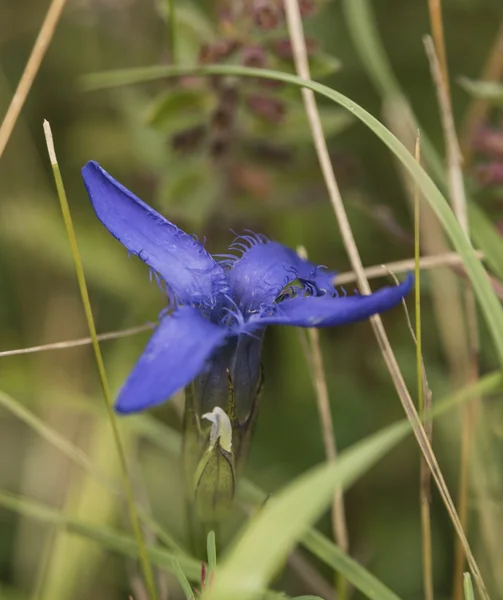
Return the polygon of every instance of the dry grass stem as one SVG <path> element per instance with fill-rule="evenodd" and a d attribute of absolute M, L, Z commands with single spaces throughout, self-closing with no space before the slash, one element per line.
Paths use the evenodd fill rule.
<path fill-rule="evenodd" d="M 469 239 L 469 226 L 467 212 L 467 206 L 462 167 L 462 159 L 456 134 L 449 92 L 434 45 L 430 37 L 425 37 L 425 46 L 437 93 L 440 114 L 444 135 L 448 167 L 450 199 L 453 210 L 465 234 Z M 476 408 L 480 398 L 475 398 L 473 403 L 463 409 L 463 418 L 461 434 L 460 469 L 460 476 L 458 498 L 458 510 L 463 529 L 467 532 L 468 524 L 468 512 L 469 468 L 470 448 L 476 427 Z M 464 294 L 469 362 L 465 380 L 469 383 L 475 383 L 478 378 L 478 367 L 479 339 L 475 300 L 473 291 L 469 282 L 465 281 Z M 463 592 L 464 553 L 458 541 L 456 541 L 455 552 L 453 582 L 453 600 L 462 600 Z"/>
<path fill-rule="evenodd" d="M 475 581 L 482 597 L 488 600 L 489 598 L 480 570 L 473 556 L 439 466 L 419 417 L 400 370 L 380 317 L 375 315 L 370 321 L 388 369 L 391 375 L 406 415 L 413 427 L 414 433 L 435 480 L 457 533 L 462 542 Z M 352 267 L 356 274 L 361 293 L 366 294 L 370 293 L 370 288 L 352 232 L 332 167 L 315 98 L 313 92 L 307 89 L 302 90 L 307 115 L 311 129 L 316 150 L 329 195 Z M 310 76 L 302 24 L 297 0 L 285 0 L 287 22 L 293 49 L 296 70 L 299 76 L 307 80 Z"/>
<path fill-rule="evenodd" d="M 335 434 L 333 427 L 328 390 L 319 338 L 319 333 L 317 329 L 309 328 L 307 334 L 309 342 L 307 350 L 308 354 L 308 361 L 312 371 L 313 384 L 315 389 L 325 453 L 327 461 L 335 462 L 337 458 L 337 448 Z M 332 516 L 333 536 L 337 543 L 346 553 L 349 549 L 349 545 L 343 493 L 339 488 L 335 491 L 332 506 Z M 307 259 L 307 251 L 301 246 L 297 251 L 300 256 Z"/>
<path fill-rule="evenodd" d="M 0 353 L 0 358 L 11 356 L 27 354 L 53 350 L 72 348 L 92 344 L 93 340 L 90 336 L 78 339 L 52 343 L 24 348 L 2 351 Z M 146 324 L 117 331 L 98 334 L 97 337 L 98 341 L 104 341 L 117 339 L 134 335 L 147 331 L 151 331 L 155 326 L 155 324 Z"/>
<path fill-rule="evenodd" d="M 56 350 L 73 348 L 92 344 L 92 337 L 84 337 L 76 339 L 50 343 L 22 348 L 0 351 L 0 358 Z M 388 276 L 390 272 L 397 273 L 403 273 L 410 272 L 414 267 L 414 259 L 406 259 L 379 265 L 374 265 L 363 269 L 368 280 Z M 430 270 L 448 266 L 454 268 L 459 267 L 462 273 L 463 261 L 455 251 L 431 256 L 425 256 L 420 259 L 420 270 Z M 127 337 L 153 330 L 156 326 L 155 322 L 120 330 L 98 334 L 96 338 L 100 341 L 108 341 Z M 358 278 L 353 270 L 337 275 L 334 279 L 334 285 L 338 286 L 356 282 Z M 497 292 L 503 300 L 503 289 L 498 288 Z M 483 253 L 479 250 L 477 254 L 479 258 L 483 259 Z"/>
<path fill-rule="evenodd" d="M 422 353 L 421 311 L 420 294 L 420 266 L 419 262 L 420 250 L 420 207 L 421 197 L 417 184 L 414 190 L 414 234 L 415 268 L 416 285 L 415 290 L 415 314 L 416 328 L 415 332 L 416 352 L 418 396 L 418 411 L 426 432 L 430 444 L 432 444 L 432 421 L 429 417 L 425 422 L 425 415 L 430 413 L 432 406 L 432 397 L 427 380 Z M 433 575 L 433 567 L 431 525 L 430 503 L 431 497 L 431 476 L 425 458 L 421 455 L 420 464 L 420 504 L 422 539 L 423 579 L 423 583 L 425 600 L 433 600 L 434 596 Z M 420 164 L 421 160 L 420 153 L 420 134 L 418 130 L 415 147 L 415 160 Z"/>
<path fill-rule="evenodd" d="M 369 279 L 377 278 L 387 276 L 389 271 L 396 273 L 406 273 L 412 271 L 415 265 L 415 260 L 412 258 L 380 265 L 375 265 L 364 269 L 365 276 Z M 419 262 L 421 270 L 429 270 L 441 267 L 463 267 L 463 262 L 460 256 L 454 252 L 447 252 L 433 256 L 422 256 Z M 334 278 L 334 285 L 343 285 L 357 281 L 357 277 L 354 271 L 351 271 L 339 274 Z M 483 259 L 483 252 L 477 252 L 479 258 Z"/>
<path fill-rule="evenodd" d="M 449 82 L 445 43 L 441 0 L 428 0 L 428 4 L 430 23 L 433 38 L 437 55 L 438 55 L 442 78 L 445 83 L 448 95 L 450 94 L 449 87 Z"/>
<path fill-rule="evenodd" d="M 67 0 L 52 0 L 25 68 L 0 128 L 0 158 L 3 153 L 36 76 L 46 52 L 54 34 L 55 29 L 59 21 Z"/>
<path fill-rule="evenodd" d="M 453 210 L 464 232 L 468 237 L 469 231 L 469 226 L 467 212 L 467 205 L 461 164 L 462 159 L 457 139 L 448 87 L 444 78 L 440 61 L 437 55 L 437 51 L 430 36 L 425 36 L 424 43 L 436 89 L 446 149 L 450 192 L 450 199 Z"/>

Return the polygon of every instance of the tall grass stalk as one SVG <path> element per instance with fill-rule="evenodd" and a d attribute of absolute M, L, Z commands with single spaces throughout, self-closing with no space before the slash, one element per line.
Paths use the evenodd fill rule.
<path fill-rule="evenodd" d="M 319 338 L 318 330 L 310 327 L 307 331 L 308 343 L 306 347 L 308 363 L 312 372 L 312 379 L 317 401 L 317 406 L 326 459 L 330 462 L 335 463 L 337 459 L 337 445 L 332 420 L 328 390 Z M 341 489 L 335 489 L 332 505 L 332 522 L 333 538 L 344 552 L 349 552 L 349 544 L 343 493 Z M 339 573 L 336 577 L 337 581 L 338 599 L 343 600 L 347 597 L 347 582 Z M 297 252 L 302 258 L 307 259 L 307 250 L 303 247 L 298 247 Z"/>
<path fill-rule="evenodd" d="M 409 393 L 385 330 L 380 316 L 371 317 L 371 324 L 384 359 L 392 378 L 406 414 L 411 423 L 418 442 L 430 469 L 434 476 L 467 556 L 482 596 L 488 600 L 488 593 L 480 571 L 472 553 L 436 458 L 428 438 Z M 372 292 L 364 273 L 363 266 L 339 190 L 331 162 L 313 90 L 303 88 L 302 92 L 307 116 L 311 127 L 314 142 L 320 165 L 341 232 L 342 238 L 353 269 L 357 273 L 360 290 L 364 295 Z M 295 64 L 298 75 L 306 80 L 310 80 L 310 75 L 300 13 L 297 0 L 285 0 L 286 15 L 292 44 Z"/>
<path fill-rule="evenodd" d="M 52 0 L 25 68 L 0 128 L 0 157 L 2 156 L 30 90 L 51 41 L 67 0 Z"/>
<path fill-rule="evenodd" d="M 432 434 L 431 419 L 425 420 L 425 414 L 431 411 L 431 395 L 425 388 L 425 373 L 422 354 L 421 310 L 420 291 L 420 195 L 416 184 L 414 196 L 414 240 L 415 262 L 415 322 L 416 358 L 418 397 L 418 411 L 420 419 L 422 420 L 430 442 L 432 444 Z M 430 493 L 431 475 L 423 456 L 420 458 L 420 506 L 422 541 L 423 584 L 425 600 L 433 600 L 434 596 L 433 575 L 432 542 L 431 535 Z M 415 160 L 420 164 L 420 135 L 418 131 L 415 148 Z"/>
<path fill-rule="evenodd" d="M 155 585 L 152 567 L 148 557 L 147 551 L 134 499 L 132 486 L 128 471 L 126 459 L 117 421 L 113 408 L 108 380 L 97 336 L 90 300 L 79 250 L 70 210 L 61 174 L 56 156 L 51 129 L 48 121 L 44 121 L 44 133 L 59 199 L 64 222 L 68 237 L 77 277 L 80 292 L 95 355 L 108 416 L 111 426 L 119 458 L 121 472 L 131 524 L 138 546 L 138 553 L 148 592 L 151 600 L 157 600 L 157 591 Z"/>
<path fill-rule="evenodd" d="M 442 45 L 442 49 L 434 46 L 431 38 L 425 38 L 425 44 L 436 89 L 446 149 L 450 198 L 453 210 L 465 234 L 469 240 L 469 228 L 467 206 L 462 168 L 462 160 L 457 139 L 447 78 L 447 65 L 442 66 L 439 54 L 445 58 L 445 47 L 443 38 L 438 41 Z M 463 530 L 468 531 L 468 505 L 470 448 L 476 428 L 476 409 L 480 399 L 474 398 L 474 402 L 464 408 L 462 418 L 460 458 L 460 473 L 458 495 L 458 510 Z M 467 327 L 468 364 L 467 381 L 471 384 L 478 379 L 479 371 L 478 365 L 479 345 L 479 337 L 474 293 L 469 282 L 464 283 L 464 305 Z M 456 539 L 453 580 L 453 600 L 462 600 L 462 579 L 465 562 L 464 552 Z"/>

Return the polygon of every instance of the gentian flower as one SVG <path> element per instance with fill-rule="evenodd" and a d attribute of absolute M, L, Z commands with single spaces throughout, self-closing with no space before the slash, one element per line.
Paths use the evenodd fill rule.
<path fill-rule="evenodd" d="M 237 238 L 231 246 L 229 254 L 214 257 L 197 240 L 176 227 L 115 180 L 95 162 L 89 162 L 82 171 L 88 194 L 97 216 L 113 236 L 151 268 L 164 286 L 174 312 L 163 317 L 119 394 L 115 409 L 120 413 L 133 413 L 162 403 L 180 389 L 186 388 L 185 444 L 193 473 L 206 449 L 218 447 L 218 425 L 222 418 L 228 418 L 232 428 L 232 441 L 218 451 L 228 461 L 232 489 L 234 485 L 232 460 L 238 460 L 249 437 L 256 415 L 262 376 L 260 363 L 262 343 L 266 326 L 275 324 L 305 327 L 330 327 L 361 320 L 395 307 L 413 286 L 412 276 L 398 286 L 383 288 L 371 295 L 340 295 L 332 284 L 334 274 L 300 257 L 292 250 L 261 235 L 249 233 Z M 224 493 L 232 497 L 233 489 Z"/>

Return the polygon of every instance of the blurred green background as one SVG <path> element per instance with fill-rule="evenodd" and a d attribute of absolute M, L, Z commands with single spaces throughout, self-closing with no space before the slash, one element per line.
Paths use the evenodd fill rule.
<path fill-rule="evenodd" d="M 82 254 L 99 333 L 155 321 L 165 299 L 141 261 L 131 258 L 94 217 L 80 177 L 80 168 L 91 158 L 183 229 L 205 238 L 211 252 L 225 252 L 236 231 L 251 229 L 294 247 L 304 244 L 312 260 L 343 272 L 350 267 L 316 161 L 298 91 L 269 88 L 255 81 L 235 82 L 239 96 L 230 148 L 218 155 L 212 129 L 200 147 L 174 148 L 192 126 L 208 125 L 219 99 L 216 86 L 202 80 L 172 80 L 84 93 L 79 78 L 90 72 L 165 63 L 170 59 L 164 2 L 151 0 L 70 0 L 0 164 L 0 351 L 86 336 L 87 329 L 42 134 L 42 119 L 50 120 Z M 86 599 L 141 597 L 135 563 L 54 527 L 0 509 L 0 597 L 5 598 Z M 348 492 L 346 507 L 352 554 L 404 599 L 422 598 L 417 446 L 409 439 Z M 339 108 L 321 102 L 334 165 L 365 266 L 413 256 L 413 232 L 408 200 L 397 167 L 380 142 Z M 245 475 L 271 492 L 324 458 L 315 396 L 298 331 L 279 327 L 268 330 L 264 356 L 265 384 L 261 412 Z M 90 346 L 0 358 L 0 388 L 88 453 L 102 469 L 117 479 L 118 467 L 108 422 L 103 415 L 100 387 Z M 73 517 L 99 524 L 126 525 L 127 519 L 115 497 L 12 414 L 0 408 L 0 488 L 32 498 Z M 338 446 L 341 450 L 403 415 L 368 322 L 320 332 Z M 371 2 L 379 32 L 397 77 L 428 135 L 443 152 L 442 133 L 422 37 L 430 28 L 424 0 L 377 0 Z M 317 8 L 305 21 L 306 32 L 315 40 L 323 80 L 380 117 L 383 102 L 364 68 L 341 5 L 335 1 Z M 501 0 L 445 0 L 443 4 L 455 116 L 459 123 L 470 99 L 455 81 L 460 75 L 477 78 L 503 16 Z M 138 497 L 183 545 L 186 536 L 178 459 L 147 440 L 132 419 L 121 421 Z M 48 5 L 34 0 L 0 0 L 0 116 L 5 113 Z M 223 35 L 214 1 L 179 2 L 178 61 L 193 65 L 204 43 Z M 450 376 L 432 310 L 429 279 L 422 284 L 424 357 L 435 399 L 450 390 Z M 433 490 L 432 507 L 435 586 L 438 598 L 449 597 L 451 587 L 453 534 L 442 503 Z M 148 338 L 146 333 L 101 344 L 114 391 L 120 386 Z M 450 488 L 456 490 L 459 447 L 459 420 L 451 415 L 435 426 L 434 446 Z M 401 308 L 383 317 L 394 348 L 410 387 L 415 385 L 415 349 Z M 304 567 L 287 566 L 277 585 L 289 594 L 314 593 Z M 246 98 L 257 94 L 279 99 L 284 117 L 265 119 L 246 107 Z M 180 430 L 182 402 L 178 397 L 153 412 L 155 418 Z M 270 37 L 286 38 L 284 28 L 265 35 L 250 28 L 247 39 L 265 48 Z M 498 218 L 498 192 L 478 189 L 482 203 Z M 238 510 L 222 533 L 229 540 L 242 518 Z M 483 352 L 482 371 L 492 366 L 490 348 Z M 169 579 L 171 599 L 183 597 L 177 585 Z M 331 582 L 330 572 L 313 561 L 321 576 Z M 330 532 L 328 516 L 319 526 Z"/>

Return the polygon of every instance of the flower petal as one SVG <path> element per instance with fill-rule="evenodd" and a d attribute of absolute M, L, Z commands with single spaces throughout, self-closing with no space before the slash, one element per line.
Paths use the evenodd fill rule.
<path fill-rule="evenodd" d="M 298 279 L 314 284 L 318 291 L 331 293 L 333 289 L 332 282 L 334 275 L 323 268 L 299 257 L 295 251 L 277 242 L 261 242 L 256 239 L 252 246 L 244 252 L 242 257 L 234 263 L 229 275 L 229 280 L 233 296 L 242 312 L 257 311 L 263 304 L 270 305 L 276 300 L 285 286 L 289 283 Z"/>
<path fill-rule="evenodd" d="M 228 293 L 228 284 L 224 269 L 195 239 L 182 231 L 159 214 L 114 179 L 94 161 L 90 161 L 81 171 L 90 200 L 99 219 L 111 233 L 115 237 L 133 254 L 137 256 L 161 275 L 175 295 L 184 303 L 213 305 L 219 292 Z"/>
<path fill-rule="evenodd" d="M 411 275 L 399 286 L 385 287 L 370 295 L 359 295 L 340 297 L 320 296 L 296 297 L 277 304 L 272 311 L 263 312 L 253 316 L 245 326 L 248 331 L 265 325 L 280 324 L 304 327 L 327 327 L 340 325 L 366 319 L 373 315 L 386 311 L 399 304 L 412 288 L 415 278 Z"/>
<path fill-rule="evenodd" d="M 224 341 L 229 334 L 229 330 L 215 325 L 203 317 L 196 308 L 182 305 L 170 316 L 164 318 L 148 343 L 144 351 L 120 392 L 116 404 L 116 410 L 120 413 L 136 412 L 162 403 L 193 380 L 201 371 L 212 354 Z"/>

